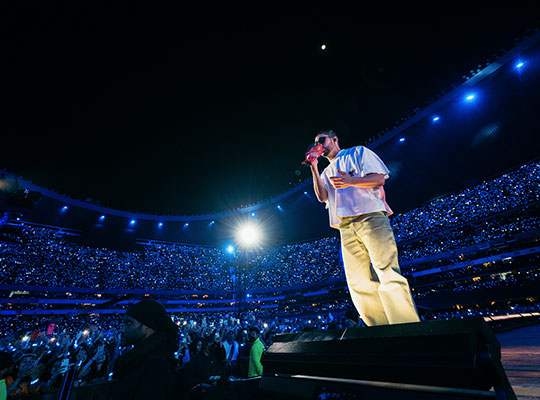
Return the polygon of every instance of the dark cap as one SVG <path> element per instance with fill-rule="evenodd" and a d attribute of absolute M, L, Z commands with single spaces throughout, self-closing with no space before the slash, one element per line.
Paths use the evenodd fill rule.
<path fill-rule="evenodd" d="M 173 327 L 176 328 L 176 326 L 167 313 L 163 305 L 151 299 L 145 299 L 130 306 L 126 312 L 126 315 L 128 315 L 145 325 L 159 332 L 165 332 Z"/>

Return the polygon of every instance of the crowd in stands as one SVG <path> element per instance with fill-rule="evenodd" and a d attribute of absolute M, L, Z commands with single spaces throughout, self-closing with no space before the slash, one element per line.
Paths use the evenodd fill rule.
<path fill-rule="evenodd" d="M 447 295 L 468 292 L 474 292 L 487 289 L 519 288 L 532 282 L 536 283 L 540 283 L 540 266 L 537 264 L 535 268 L 528 269 L 523 271 L 514 271 L 484 276 L 477 276 L 464 279 L 456 279 L 418 288 L 414 288 L 414 295 L 415 299 L 420 299 L 427 296 L 440 295 Z"/>
<path fill-rule="evenodd" d="M 220 250 L 194 246 L 153 245 L 141 251 L 123 252 L 71 244 L 53 234 L 52 230 L 45 228 L 25 227 L 22 234 L 15 243 L 0 243 L 0 279 L 1 283 L 59 287 L 71 287 L 135 289 L 208 290 L 234 290 L 234 284 L 247 290 L 295 286 L 345 278 L 341 264 L 339 241 L 336 237 L 325 238 L 311 242 L 266 249 L 254 255 L 248 266 L 231 264 L 230 256 Z M 524 218 L 514 215 L 491 220 L 449 231 L 437 238 L 426 238 L 421 241 L 399 246 L 400 261 L 406 261 L 457 249 L 491 239 L 508 238 L 517 233 L 540 230 L 540 217 L 531 215 Z"/>
<path fill-rule="evenodd" d="M 188 246 L 156 245 L 144 251 L 123 252 L 101 248 L 93 248 L 69 243 L 64 238 L 55 236 L 51 228 L 24 227 L 21 236 L 14 242 L 0 243 L 0 277 L 2 283 L 66 287 L 111 288 L 127 289 L 222 290 L 232 290 L 229 269 L 226 265 L 226 259 L 221 251 L 200 246 Z"/>
<path fill-rule="evenodd" d="M 140 251 L 118 251 L 72 244 L 54 234 L 52 229 L 25 226 L 20 236 L 0 243 L 0 281 L 4 283 L 68 287 L 193 290 L 234 290 L 240 287 L 250 290 L 311 284 L 336 279 L 345 279 L 341 265 L 339 239 L 334 237 L 254 251 L 247 262 L 236 259 L 220 249 L 196 246 L 153 244 Z M 437 199 L 411 211 L 393 216 L 391 220 L 398 242 L 400 261 L 404 262 L 459 249 L 486 241 L 509 238 L 516 234 L 540 229 L 539 205 L 540 201 L 540 164 L 533 162 L 502 176 L 448 196 Z"/>
<path fill-rule="evenodd" d="M 446 230 L 450 227 L 462 225 L 470 221 L 474 221 L 518 207 L 523 206 L 540 201 L 540 162 L 530 162 L 513 171 L 496 178 L 443 197 L 436 199 L 410 211 L 395 215 L 392 220 L 396 241 L 405 241 L 425 236 L 440 231 Z"/>
<path fill-rule="evenodd" d="M 398 242 L 400 261 L 404 261 L 417 260 L 423 257 L 435 255 L 472 246 L 479 243 L 483 243 L 496 240 L 503 240 L 511 238 L 514 235 L 525 232 L 540 231 L 540 209 L 536 206 L 527 211 L 524 215 L 521 210 L 510 215 L 496 215 L 484 221 L 463 225 L 458 228 L 446 230 L 439 234 L 426 237 L 420 240 L 403 243 Z"/>

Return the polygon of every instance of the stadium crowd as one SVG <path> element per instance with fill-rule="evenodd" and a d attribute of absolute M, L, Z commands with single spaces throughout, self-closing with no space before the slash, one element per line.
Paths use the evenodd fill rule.
<path fill-rule="evenodd" d="M 14 396 L 35 393 L 59 393 L 69 368 L 75 368 L 74 388 L 115 381 L 115 361 L 128 349 L 120 343 L 122 315 L 97 315 L 93 314 L 67 318 L 59 320 L 53 325 L 50 319 L 33 317 L 11 320 L 8 328 L 6 320 L 2 320 L 0 346 L 0 362 L 8 364 L 5 375 L 9 395 Z M 225 381 L 249 378 L 250 349 L 251 345 L 250 331 L 255 332 L 266 348 L 272 343 L 275 335 L 316 330 L 339 329 L 363 325 L 344 311 L 340 313 L 327 312 L 314 317 L 294 318 L 261 317 L 260 313 L 251 311 L 242 313 L 194 313 L 170 314 L 170 318 L 178 326 L 179 334 L 175 354 L 179 386 L 184 392 L 200 384 L 214 386 Z M 438 320 L 477 317 L 482 317 L 488 321 L 495 316 L 522 315 L 540 311 L 540 302 L 528 299 L 516 302 L 503 302 L 468 308 L 460 307 L 438 312 L 421 310 L 421 320 Z M 213 362 L 201 366 L 200 357 L 204 355 Z"/>
<path fill-rule="evenodd" d="M 486 217 L 540 201 L 540 187 L 539 183 L 540 171 L 540 162 L 531 162 L 515 170 L 493 179 L 482 182 L 482 183 L 436 199 L 412 210 L 395 215 L 392 220 L 392 224 L 397 242 L 405 241 L 422 237 L 440 231 L 446 230 L 450 227 L 459 226 L 471 221 L 479 220 Z"/>
<path fill-rule="evenodd" d="M 252 258 L 248 267 L 232 263 L 229 255 L 220 250 L 194 246 L 153 245 L 141 251 L 123 252 L 106 249 L 98 249 L 67 243 L 64 239 L 54 236 L 54 231 L 47 228 L 25 227 L 22 234 L 15 243 L 0 243 L 0 277 L 2 283 L 59 287 L 84 287 L 91 288 L 197 290 L 232 291 L 235 283 L 248 290 L 295 286 L 345 278 L 341 265 L 339 241 L 335 237 L 325 238 L 312 242 L 284 246 L 263 250 Z M 514 234 L 540 230 L 540 217 L 532 216 L 524 218 L 504 216 L 499 222 L 498 218 L 458 230 L 449 231 L 437 238 L 425 239 L 402 246 L 398 243 L 401 261 L 415 260 L 426 256 L 444 253 L 493 238 L 509 238 Z"/>
<path fill-rule="evenodd" d="M 72 244 L 54 234 L 53 229 L 25 226 L 20 236 L 0 243 L 0 279 L 2 283 L 67 287 L 84 287 L 93 288 L 199 290 L 236 290 L 235 284 L 249 290 L 309 284 L 345 277 L 341 266 L 339 240 L 334 236 L 310 242 L 286 245 L 252 252 L 247 263 L 241 262 L 220 249 L 195 246 L 153 244 L 140 251 L 118 251 Z M 510 238 L 516 234 L 529 231 L 538 232 L 540 228 L 539 204 L 540 196 L 540 165 L 535 162 L 492 180 L 454 194 L 434 200 L 418 208 L 392 217 L 392 222 L 399 248 L 400 262 L 409 261 L 458 249 L 485 241 Z"/>

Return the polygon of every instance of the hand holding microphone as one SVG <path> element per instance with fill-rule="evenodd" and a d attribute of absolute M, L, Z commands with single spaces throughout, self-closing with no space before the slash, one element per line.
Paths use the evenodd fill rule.
<path fill-rule="evenodd" d="M 324 150 L 322 146 L 322 144 L 311 144 L 305 154 L 305 158 L 302 164 L 307 165 L 316 165 L 317 163 L 317 159 L 322 155 Z"/>

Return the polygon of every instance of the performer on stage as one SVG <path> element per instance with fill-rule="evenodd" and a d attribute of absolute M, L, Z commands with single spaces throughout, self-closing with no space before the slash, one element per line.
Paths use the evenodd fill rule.
<path fill-rule="evenodd" d="M 315 193 L 319 201 L 326 203 L 329 212 L 330 226 L 340 230 L 343 259 L 348 287 L 353 302 L 362 319 L 368 326 L 414 322 L 418 323 L 419 319 L 407 280 L 401 275 L 398 263 L 397 249 L 392 229 L 388 217 L 392 212 L 385 200 L 384 184 L 390 171 L 374 152 L 363 146 L 358 146 L 348 149 L 341 149 L 335 132 L 330 130 L 319 133 L 315 139 L 316 144 L 322 144 L 322 155 L 331 162 L 319 175 L 317 155 L 307 153 L 307 160 L 312 171 Z"/>

